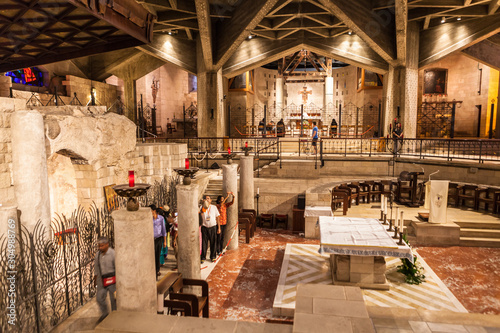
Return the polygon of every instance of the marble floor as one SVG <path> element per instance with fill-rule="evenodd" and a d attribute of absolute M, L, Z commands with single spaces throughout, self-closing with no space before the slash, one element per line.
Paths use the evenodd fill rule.
<path fill-rule="evenodd" d="M 258 228 L 255 236 L 248 245 L 244 243 L 244 238 L 240 237 L 239 249 L 235 251 L 228 251 L 226 255 L 220 258 L 207 279 L 210 287 L 210 317 L 219 319 L 251 321 L 256 322 L 292 322 L 290 317 L 273 317 L 272 309 L 286 247 L 286 243 L 319 245 L 318 240 L 309 240 L 288 231 L 264 229 Z M 500 314 L 500 267 L 498 263 L 500 256 L 500 249 L 451 247 L 447 248 L 419 247 L 418 252 L 425 261 L 469 313 Z"/>

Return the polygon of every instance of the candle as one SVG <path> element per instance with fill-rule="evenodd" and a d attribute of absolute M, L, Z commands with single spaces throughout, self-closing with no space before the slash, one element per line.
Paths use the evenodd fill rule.
<path fill-rule="evenodd" d="M 400 221 L 400 231 L 403 232 L 404 223 L 403 216 L 403 210 L 401 210 Z"/>
<path fill-rule="evenodd" d="M 231 150 L 229 146 L 228 148 L 228 155 L 232 154 L 231 153 Z"/>
<path fill-rule="evenodd" d="M 396 208 L 396 214 L 394 224 L 395 227 L 399 227 L 399 208 L 400 207 Z"/>
<path fill-rule="evenodd" d="M 248 142 L 245 142 L 245 148 L 248 148 Z"/>
<path fill-rule="evenodd" d="M 385 197 L 384 209 L 384 213 L 387 214 L 388 208 L 388 197 Z"/>
<path fill-rule="evenodd" d="M 189 169 L 189 159 L 187 158 L 185 158 L 185 169 Z"/>
<path fill-rule="evenodd" d="M 381 211 L 384 212 L 385 210 L 384 206 L 385 202 L 385 197 L 386 196 L 382 195 L 381 200 Z"/>
<path fill-rule="evenodd" d="M 259 194 L 260 190 L 259 192 L 260 189 L 258 187 L 257 192 L 258 196 Z"/>
<path fill-rule="evenodd" d="M 134 187 L 135 185 L 135 178 L 134 171 L 129 171 L 129 175 L 128 173 L 129 179 L 129 187 Z"/>

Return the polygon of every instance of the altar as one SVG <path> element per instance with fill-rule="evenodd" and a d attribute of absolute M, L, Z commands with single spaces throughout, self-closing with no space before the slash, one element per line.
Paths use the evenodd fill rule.
<path fill-rule="evenodd" d="M 413 263 L 413 255 L 410 247 L 405 243 L 399 246 L 386 229 L 377 219 L 369 218 L 335 217 L 319 216 L 320 240 L 320 254 L 330 254 L 330 259 L 332 279 L 334 284 L 355 286 L 372 289 L 390 289 L 385 277 L 386 269 L 385 257 L 393 257 L 406 258 Z"/>

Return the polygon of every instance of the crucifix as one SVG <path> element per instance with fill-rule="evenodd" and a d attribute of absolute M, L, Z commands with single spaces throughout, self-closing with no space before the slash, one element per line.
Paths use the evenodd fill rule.
<path fill-rule="evenodd" d="M 306 86 L 304 86 L 302 91 L 298 91 L 300 92 L 298 93 L 302 95 L 302 98 L 303 104 L 307 104 L 308 96 L 310 94 L 312 94 L 312 90 L 310 90 L 308 91 Z"/>

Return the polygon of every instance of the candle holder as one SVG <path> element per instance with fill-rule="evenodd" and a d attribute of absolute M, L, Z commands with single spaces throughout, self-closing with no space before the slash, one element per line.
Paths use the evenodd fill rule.
<path fill-rule="evenodd" d="M 113 188 L 118 195 L 124 197 L 129 197 L 126 207 L 127 211 L 137 211 L 140 206 L 138 200 L 135 198 L 144 195 L 151 186 L 150 184 L 138 183 L 134 185 L 136 186 L 131 187 L 126 184 L 114 186 Z"/>
<path fill-rule="evenodd" d="M 387 214 L 384 213 L 383 216 L 383 223 L 381 224 L 386 225 L 387 225 Z"/>
<path fill-rule="evenodd" d="M 399 232 L 399 242 L 396 244 L 400 245 L 404 245 L 405 243 L 403 239 L 403 232 Z"/>
<path fill-rule="evenodd" d="M 222 154 L 223 158 L 226 158 L 227 160 L 227 164 L 232 164 L 232 159 L 235 155 L 235 153 L 232 153 L 228 154 Z"/>
<path fill-rule="evenodd" d="M 385 230 L 387 230 L 389 232 L 393 231 L 392 228 L 392 220 L 389 220 L 389 228 Z"/>
<path fill-rule="evenodd" d="M 381 209 L 380 215 L 381 213 L 380 217 L 381 215 L 380 220 L 383 221 L 384 219 L 384 213 Z"/>
<path fill-rule="evenodd" d="M 249 156 L 249 152 L 254 148 L 250 146 L 245 146 L 247 147 L 241 147 L 241 149 L 245 152 L 245 156 Z"/>
<path fill-rule="evenodd" d="M 258 192 L 255 196 L 256 199 L 257 211 L 256 224 L 259 225 L 260 225 L 260 221 L 259 208 L 259 201 L 260 195 Z"/>
<path fill-rule="evenodd" d="M 200 169 L 196 167 L 195 167 L 187 169 L 179 168 L 177 168 L 173 170 L 179 174 L 179 175 L 184 177 L 183 180 L 183 185 L 190 185 L 191 183 L 191 179 L 195 178 L 194 177 L 194 174 Z"/>
<path fill-rule="evenodd" d="M 399 238 L 398 237 L 398 229 L 400 228 L 396 227 L 394 229 L 394 234 L 392 238 L 395 239 Z"/>

